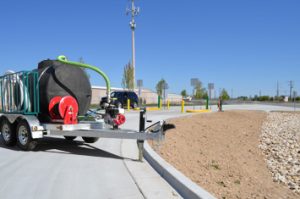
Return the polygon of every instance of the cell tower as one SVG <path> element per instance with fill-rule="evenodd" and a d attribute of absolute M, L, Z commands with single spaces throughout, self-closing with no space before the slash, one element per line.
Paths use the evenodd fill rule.
<path fill-rule="evenodd" d="M 140 9 L 139 7 L 135 7 L 134 0 L 130 0 L 131 2 L 131 8 L 127 8 L 126 10 L 126 14 L 128 15 L 130 14 L 131 16 L 130 27 L 132 31 L 132 59 L 133 75 L 133 81 L 135 84 L 135 28 L 136 30 L 135 16 L 139 15 Z M 134 86 L 135 88 L 135 85 Z"/>

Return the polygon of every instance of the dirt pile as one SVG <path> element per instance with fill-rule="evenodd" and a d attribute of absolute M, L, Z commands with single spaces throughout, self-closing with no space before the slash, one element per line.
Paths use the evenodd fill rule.
<path fill-rule="evenodd" d="M 161 144 L 158 152 L 162 157 L 195 182 L 218 198 L 300 198 L 285 186 L 274 182 L 270 171 L 268 170 L 264 155 L 259 147 L 260 141 L 261 127 L 268 113 L 255 111 L 227 111 L 216 113 L 200 114 L 189 117 L 175 119 L 171 121 L 175 123 L 177 128 L 167 133 L 165 142 Z M 152 146 L 157 149 L 158 147 Z"/>

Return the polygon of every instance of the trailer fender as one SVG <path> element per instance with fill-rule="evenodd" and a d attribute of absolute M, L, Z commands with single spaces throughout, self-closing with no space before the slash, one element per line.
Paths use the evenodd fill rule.
<path fill-rule="evenodd" d="M 7 118 L 10 123 L 17 127 L 18 123 L 22 120 L 26 120 L 26 121 L 30 127 L 31 131 L 32 138 L 35 139 L 41 138 L 43 137 L 43 133 L 44 129 L 43 126 L 41 126 L 39 121 L 36 116 L 32 115 L 28 115 L 12 114 L 7 114 L 4 116 L 3 114 L 0 118 L 1 121 L 3 118 Z"/>
<path fill-rule="evenodd" d="M 39 121 L 34 117 L 36 116 L 28 116 L 13 114 L 7 114 L 5 115 L 0 115 L 0 123 L 5 119 L 6 119 L 12 124 L 14 128 L 16 128 L 19 122 L 24 119 L 25 120 L 26 120 L 28 124 L 31 128 L 31 134 L 33 139 L 43 138 L 43 132 L 44 128 L 41 126 L 40 125 Z"/>
<path fill-rule="evenodd" d="M 31 129 L 31 134 L 33 139 L 43 138 L 43 134 L 44 128 L 40 123 L 36 116 L 30 115 L 28 116 L 22 116 L 21 118 L 26 120 Z"/>
<path fill-rule="evenodd" d="M 6 119 L 12 124 L 13 124 L 19 116 L 20 115 L 10 114 L 5 114 L 4 116 L 4 114 L 0 117 L 0 121 L 4 120 L 2 119 Z"/>

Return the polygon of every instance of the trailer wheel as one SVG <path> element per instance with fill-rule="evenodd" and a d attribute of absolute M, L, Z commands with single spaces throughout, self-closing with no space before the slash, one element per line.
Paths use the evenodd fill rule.
<path fill-rule="evenodd" d="M 18 125 L 17 128 L 17 143 L 18 147 L 25 151 L 32 150 L 36 147 L 37 143 L 37 141 L 33 139 L 31 135 L 31 131 L 29 126 L 26 120 L 21 120 Z"/>
<path fill-rule="evenodd" d="M 1 136 L 2 136 L 4 143 L 7 146 L 13 146 L 15 145 L 17 140 L 16 139 L 16 135 L 15 128 L 13 128 L 13 126 L 7 119 L 3 119 L 0 125 Z"/>
<path fill-rule="evenodd" d="M 83 140 L 87 143 L 94 143 L 98 141 L 100 139 L 97 137 L 82 137 Z"/>
<path fill-rule="evenodd" d="M 77 137 L 75 136 L 64 136 L 66 140 L 71 141 L 72 141 Z"/>

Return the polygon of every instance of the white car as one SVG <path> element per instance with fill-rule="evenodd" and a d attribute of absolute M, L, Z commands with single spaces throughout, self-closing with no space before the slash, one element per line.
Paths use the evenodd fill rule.
<path fill-rule="evenodd" d="M 190 96 L 188 96 L 182 99 L 185 101 L 191 101 L 192 99 L 192 97 Z"/>

